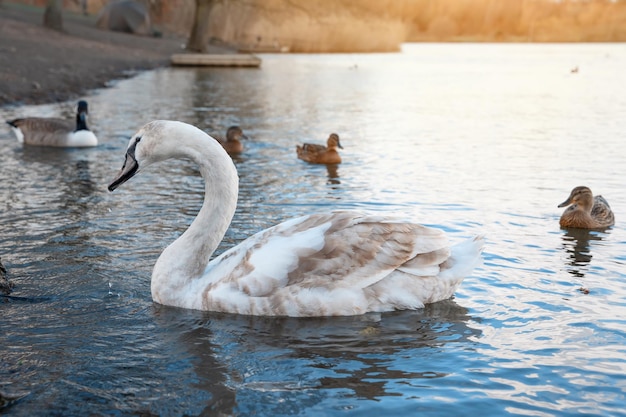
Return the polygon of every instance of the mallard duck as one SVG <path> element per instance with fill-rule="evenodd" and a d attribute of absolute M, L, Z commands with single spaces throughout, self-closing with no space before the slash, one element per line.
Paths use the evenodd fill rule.
<path fill-rule="evenodd" d="M 327 146 L 306 143 L 301 146 L 297 145 L 296 149 L 298 158 L 307 162 L 322 164 L 338 164 L 342 162 L 341 158 L 336 148 L 343 148 L 340 143 L 339 137 L 336 133 L 332 133 L 327 140 Z"/>
<path fill-rule="evenodd" d="M 75 123 L 67 120 L 56 118 L 39 118 L 35 117 L 27 118 L 19 118 L 7 122 L 11 127 L 18 141 L 26 145 L 39 146 L 64 147 L 90 147 L 97 146 L 98 141 L 94 133 L 88 130 L 86 120 L 88 112 L 88 106 L 86 101 L 81 100 L 78 103 L 76 119 Z"/>
<path fill-rule="evenodd" d="M 578 186 L 573 189 L 567 199 L 562 203 L 557 206 L 560 208 L 569 206 L 563 213 L 560 219 L 560 226 L 566 228 L 600 229 L 615 225 L 614 215 L 607 201 L 600 195 L 594 197 L 591 190 L 585 186 Z"/>
<path fill-rule="evenodd" d="M 229 227 L 237 206 L 238 174 L 231 158 L 215 140 L 198 128 L 181 122 L 160 120 L 145 124 L 130 140 L 122 169 L 107 188 L 112 192 L 150 164 L 172 158 L 189 159 L 196 163 L 205 182 L 205 196 L 203 205 L 188 229 L 161 253 L 152 271 L 151 292 L 154 301 L 161 304 L 191 309 L 266 316 L 335 316 L 420 308 L 426 304 L 449 298 L 481 259 L 482 237 L 467 240 L 451 247 L 443 230 L 426 227 L 401 218 L 348 211 L 303 215 L 259 232 L 211 260 L 212 255 Z"/>
<path fill-rule="evenodd" d="M 227 129 L 225 138 L 218 136 L 216 138 L 226 151 L 226 152 L 230 154 L 243 152 L 244 147 L 240 140 L 241 139 L 248 139 L 239 126 L 232 126 Z"/>

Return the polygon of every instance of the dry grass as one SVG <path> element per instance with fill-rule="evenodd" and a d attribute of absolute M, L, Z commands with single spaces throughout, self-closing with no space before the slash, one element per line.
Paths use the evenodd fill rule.
<path fill-rule="evenodd" d="M 251 50 L 277 50 L 283 47 L 294 52 L 332 52 L 389 51 L 397 50 L 403 41 L 484 41 L 549 42 L 626 42 L 626 0 L 215 0 L 210 23 L 210 37 Z M 188 34 L 195 7 L 195 0 L 145 0 L 151 5 L 153 20 L 180 34 Z M 92 14 L 94 5 L 101 6 L 106 0 L 90 0 L 88 4 Z M 65 0 L 65 7 L 78 7 L 79 0 Z M 45 3 L 46 0 L 24 0 L 24 2 Z"/>
<path fill-rule="evenodd" d="M 563 0 L 558 2 L 549 0 L 342 0 L 251 0 L 243 1 L 231 0 L 218 3 L 212 14 L 212 37 L 252 48 L 266 48 L 286 47 L 295 52 L 387 51 L 396 50 L 404 41 L 500 41 L 533 42 L 626 42 L 626 0 Z"/>
<path fill-rule="evenodd" d="M 545 0 L 414 0 L 415 5 L 421 4 L 420 9 L 426 13 L 421 13 L 413 19 L 412 29 L 408 41 L 455 40 L 471 39 L 486 41 L 571 42 L 619 42 L 626 41 L 626 1 L 598 0 L 564 0 L 560 2 Z M 446 22 L 446 30 L 442 32 L 442 19 Z"/>
<path fill-rule="evenodd" d="M 293 52 L 336 52 L 383 51 L 397 50 L 400 44 L 407 38 L 409 30 L 406 23 L 398 17 L 401 13 L 396 4 L 404 4 L 404 1 L 362 1 L 357 3 L 347 0 L 320 0 L 314 1 L 292 0 L 252 0 L 244 2 L 231 1 L 217 4 L 212 11 L 211 36 L 229 42 L 233 42 L 252 50 L 268 50 L 286 48 Z"/>

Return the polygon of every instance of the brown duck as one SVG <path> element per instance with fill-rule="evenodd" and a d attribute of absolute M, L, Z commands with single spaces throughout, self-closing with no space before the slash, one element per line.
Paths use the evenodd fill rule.
<path fill-rule="evenodd" d="M 569 206 L 563 213 L 560 219 L 560 226 L 566 228 L 599 229 L 606 228 L 615 224 L 614 215 L 607 201 L 600 195 L 594 197 L 591 190 L 585 186 L 578 186 L 573 189 L 567 199 L 562 203 L 558 205 L 559 208 Z"/>
<path fill-rule="evenodd" d="M 238 153 L 243 152 L 244 147 L 240 140 L 241 139 L 248 139 L 239 126 L 230 126 L 227 131 L 225 138 L 220 137 L 216 137 L 216 139 L 229 154 Z"/>
<path fill-rule="evenodd" d="M 343 148 L 340 143 L 339 136 L 333 132 L 327 140 L 327 146 L 306 143 L 301 146 L 297 144 L 297 156 L 298 158 L 307 162 L 321 164 L 338 164 L 342 162 L 341 158 L 336 148 Z"/>

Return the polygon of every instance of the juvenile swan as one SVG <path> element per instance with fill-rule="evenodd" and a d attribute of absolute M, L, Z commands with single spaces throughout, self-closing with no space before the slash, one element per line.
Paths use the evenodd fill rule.
<path fill-rule="evenodd" d="M 196 163 L 205 182 L 205 198 L 199 213 L 186 231 L 163 251 L 152 270 L 151 289 L 153 300 L 162 304 L 191 309 L 217 311 L 250 315 L 287 316 L 334 316 L 419 308 L 426 304 L 449 298 L 480 260 L 483 239 L 478 237 L 449 248 L 445 234 L 441 230 L 429 228 L 398 218 L 345 211 L 307 215 L 289 220 L 254 235 L 209 262 L 211 256 L 226 232 L 236 209 L 238 190 L 238 176 L 233 162 L 219 143 L 196 127 L 178 121 L 153 121 L 143 126 L 130 140 L 122 169 L 108 188 L 111 192 L 148 165 L 171 158 L 190 159 Z"/>
<path fill-rule="evenodd" d="M 88 112 L 88 106 L 86 101 L 82 100 L 78 102 L 76 119 L 75 123 L 71 121 L 57 118 L 39 118 L 35 117 L 27 118 L 19 118 L 7 122 L 11 127 L 18 141 L 26 145 L 37 146 L 66 147 L 92 147 L 97 146 L 98 141 L 94 133 L 89 130 L 87 126 L 86 120 Z"/>
<path fill-rule="evenodd" d="M 615 220 L 614 215 L 606 199 L 599 195 L 594 197 L 591 190 L 585 186 L 578 186 L 573 189 L 567 199 L 562 203 L 557 206 L 560 208 L 569 206 L 563 213 L 560 219 L 560 226 L 566 228 L 600 229 L 609 227 L 614 225 Z"/>

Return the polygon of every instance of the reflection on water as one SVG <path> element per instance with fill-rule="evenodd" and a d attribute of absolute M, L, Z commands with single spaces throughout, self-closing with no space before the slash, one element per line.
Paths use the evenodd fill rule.
<path fill-rule="evenodd" d="M 194 385 L 211 395 L 203 411 L 231 415 L 246 414 L 252 411 L 260 415 L 286 415 L 302 406 L 285 404 L 285 399 L 294 396 L 309 408 L 332 406 L 326 390 L 339 390 L 345 402 L 362 399 L 375 401 L 381 398 L 403 396 L 397 388 L 407 384 L 419 386 L 419 380 L 442 378 L 455 371 L 453 365 L 444 372 L 435 370 L 429 363 L 417 360 L 420 356 L 429 357 L 448 343 L 471 345 L 471 340 L 480 336 L 481 332 L 468 324 L 473 320 L 466 309 L 450 300 L 426 307 L 423 311 L 326 319 L 304 319 L 251 317 L 193 312 L 186 312 L 166 307 L 157 308 L 157 317 L 160 327 L 175 328 L 180 332 L 179 343 L 195 358 L 193 366 L 199 381 Z"/>
<path fill-rule="evenodd" d="M 584 183 L 608 196 L 619 220 L 626 207 L 623 195 L 626 96 L 615 86 L 625 84 L 626 51 L 619 45 L 442 45 L 418 44 L 398 54 L 266 55 L 259 69 L 174 68 L 148 72 L 89 97 L 91 126 L 101 140 L 97 148 L 75 150 L 20 147 L 7 129 L 0 132 L 0 257 L 16 287 L 10 297 L 0 297 L 0 395 L 31 393 L 2 411 L 13 416 L 83 415 L 403 415 L 510 415 L 624 415 L 626 361 L 626 230 L 618 224 L 606 232 L 560 230 L 554 203 L 575 186 Z M 293 216 L 334 209 L 359 209 L 403 215 L 448 232 L 453 243 L 476 234 L 486 234 L 485 262 L 461 286 L 453 299 L 417 311 L 327 319 L 272 319 L 222 315 L 161 307 L 151 302 L 150 272 L 161 251 L 188 227 L 201 206 L 204 188 L 196 167 L 186 161 L 168 162 L 145 170 L 112 195 L 105 189 L 120 168 L 130 134 L 151 119 L 174 119 L 192 123 L 212 134 L 238 123 L 249 137 L 243 153 L 233 157 L 240 179 L 238 208 L 217 254 L 252 234 Z M 326 137 L 332 131 L 346 139 L 340 166 L 308 164 L 296 159 L 295 144 Z M 58 115 L 61 105 L 0 109 L 0 118 L 9 119 L 25 114 Z M 581 72 L 569 73 L 574 60 Z"/>
<path fill-rule="evenodd" d="M 326 166 L 328 174 L 328 184 L 337 185 L 341 183 L 339 179 L 338 169 L 338 165 L 336 164 L 328 164 Z"/>
<path fill-rule="evenodd" d="M 585 271 L 588 270 L 588 265 L 591 261 L 593 256 L 591 252 L 590 241 L 602 241 L 604 237 L 604 233 L 585 229 L 571 228 L 566 230 L 562 237 L 563 241 L 563 247 L 568 254 L 568 263 L 571 267 L 567 271 L 575 277 L 580 278 L 585 277 Z"/>

